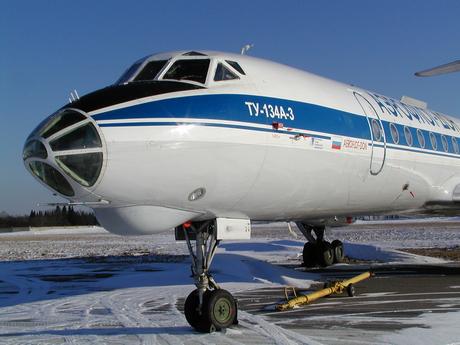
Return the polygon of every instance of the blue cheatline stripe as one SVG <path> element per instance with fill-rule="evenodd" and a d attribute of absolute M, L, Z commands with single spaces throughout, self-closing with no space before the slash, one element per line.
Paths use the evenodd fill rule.
<path fill-rule="evenodd" d="M 296 135 L 299 134 L 304 134 L 294 130 L 293 131 L 283 130 L 276 130 L 268 128 L 264 128 L 232 124 L 215 123 L 197 122 L 125 122 L 121 123 L 107 123 L 97 124 L 101 127 L 118 127 L 157 126 L 169 126 L 188 125 L 192 125 L 212 127 L 230 128 L 237 129 L 241 129 L 257 131 L 266 132 L 286 134 Z M 330 140 L 332 138 L 330 136 L 308 133 L 308 136 L 316 138 L 326 139 Z"/>
<path fill-rule="evenodd" d="M 197 118 L 206 120 L 220 120 L 269 125 L 273 122 L 281 122 L 285 128 L 295 128 L 314 132 L 331 133 L 370 140 L 370 133 L 366 117 L 316 105 L 282 99 L 258 96 L 226 94 L 204 95 L 173 98 L 135 105 L 98 114 L 92 116 L 96 121 L 107 120 L 118 120 L 152 118 Z M 258 103 L 260 107 L 267 105 L 282 107 L 286 112 L 288 108 L 292 108 L 294 115 L 294 120 L 275 117 L 268 117 L 264 114 L 252 117 L 245 102 Z"/>
<path fill-rule="evenodd" d="M 194 122 L 182 122 L 184 123 L 176 122 L 129 122 L 125 123 L 107 123 L 99 124 L 100 127 L 137 127 L 156 126 L 154 127 L 165 126 L 191 125 L 214 127 L 238 129 L 257 131 L 266 132 L 295 135 L 298 134 L 305 134 L 294 131 L 282 131 L 265 128 L 261 128 L 249 126 L 212 123 Z M 396 146 L 387 143 L 387 149 L 392 149 L 424 154 L 435 155 L 444 157 L 460 159 L 460 156 L 453 156 L 446 153 L 420 151 L 420 150 L 407 147 Z M 321 135 L 308 133 L 307 135 L 311 137 L 331 140 L 331 136 Z M 368 145 L 383 148 L 385 145 L 374 142 L 372 145 L 371 141 Z"/>
<path fill-rule="evenodd" d="M 187 119 L 220 120 L 240 122 L 246 122 L 249 126 L 237 125 L 230 125 L 201 122 L 200 125 L 235 128 L 274 132 L 276 130 L 251 127 L 250 124 L 258 124 L 269 125 L 273 122 L 281 122 L 285 128 L 291 128 L 304 131 L 327 133 L 331 135 L 344 136 L 367 140 L 371 140 L 367 117 L 313 104 L 269 97 L 246 95 L 224 94 L 180 97 L 156 101 L 135 105 L 98 114 L 92 116 L 96 121 L 111 120 L 121 120 L 151 118 L 180 118 Z M 267 117 L 266 114 L 252 117 L 245 102 L 258 103 L 261 108 L 264 104 L 274 106 L 283 107 L 286 111 L 289 107 L 293 109 L 295 120 Z M 407 150 L 420 153 L 428 153 L 414 150 L 410 147 L 420 147 L 417 138 L 417 128 L 395 123 L 399 134 L 399 145 L 406 146 Z M 127 122 L 123 123 L 99 124 L 103 127 L 130 126 L 156 126 L 165 125 L 165 123 L 153 122 Z M 436 137 L 438 150 L 429 153 L 449 157 L 452 157 L 442 153 L 441 134 L 433 132 Z M 393 143 L 390 128 L 390 122 L 382 121 L 388 143 Z M 407 144 L 404 133 L 404 127 L 409 128 L 413 139 L 413 146 Z M 429 131 L 421 130 L 425 137 L 425 149 L 432 149 L 429 139 Z M 448 153 L 455 154 L 450 135 L 446 136 L 448 143 Z M 275 132 L 297 134 L 295 130 L 291 132 L 281 129 Z M 323 136 L 311 135 L 317 137 L 327 139 L 331 136 Z M 172 122 L 166 125 L 176 125 L 178 122 Z"/>
<path fill-rule="evenodd" d="M 393 143 L 399 145 L 410 147 L 414 147 L 441 152 L 442 154 L 443 150 L 442 141 L 441 137 L 444 136 L 440 133 L 432 132 L 436 139 L 437 145 L 437 149 L 433 149 L 430 139 L 430 131 L 402 125 L 401 124 L 393 123 L 396 127 L 399 135 L 399 142 L 397 143 L 394 142 L 391 134 L 390 126 L 390 122 L 386 121 L 382 121 L 386 136 L 388 142 Z M 457 154 L 454 150 L 451 137 L 456 138 L 453 140 L 457 140 L 456 137 L 444 135 L 447 140 L 448 145 L 448 149 L 446 153 Z M 404 127 L 408 127 L 411 133 L 413 145 L 409 145 L 407 142 L 404 131 Z M 421 131 L 425 140 L 425 145 L 423 148 L 418 140 L 417 131 Z"/>
<path fill-rule="evenodd" d="M 387 144 L 386 148 L 388 149 L 392 149 L 396 150 L 405 151 L 424 154 L 441 156 L 444 157 L 460 159 L 460 156 L 447 153 L 446 151 L 445 153 L 430 151 L 421 151 L 420 149 L 407 147 L 395 146 L 392 144 Z M 377 147 L 383 148 L 385 146 L 382 144 L 374 143 L 374 146 Z"/>

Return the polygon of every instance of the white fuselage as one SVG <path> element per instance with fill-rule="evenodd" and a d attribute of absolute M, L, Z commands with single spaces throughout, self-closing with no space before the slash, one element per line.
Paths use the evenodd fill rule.
<path fill-rule="evenodd" d="M 94 206 L 98 218 L 108 230 L 120 233 L 150 233 L 169 229 L 191 219 L 205 219 L 219 217 L 269 221 L 282 220 L 308 220 L 420 209 L 430 202 L 448 203 L 456 201 L 455 189 L 460 183 L 460 155 L 454 142 L 460 135 L 460 125 L 458 121 L 441 114 L 407 105 L 362 89 L 336 82 L 279 64 L 243 56 L 209 52 L 212 61 L 208 78 L 203 88 L 145 97 L 91 111 L 87 114 L 96 126 L 103 142 L 104 162 L 100 177 L 93 187 L 80 189 L 73 201 L 89 201 L 102 200 L 107 203 Z M 246 74 L 235 80 L 213 82 L 212 67 L 225 58 L 238 61 Z M 199 198 L 190 201 L 190 194 L 199 189 L 206 192 Z M 390 128 L 395 125 L 400 140 L 396 144 Z M 405 137 L 405 131 L 412 134 L 412 146 Z M 436 141 L 436 149 L 430 141 L 430 132 Z M 425 143 L 423 149 L 419 138 L 421 132 Z M 442 137 L 446 138 L 448 146 L 445 151 Z"/>

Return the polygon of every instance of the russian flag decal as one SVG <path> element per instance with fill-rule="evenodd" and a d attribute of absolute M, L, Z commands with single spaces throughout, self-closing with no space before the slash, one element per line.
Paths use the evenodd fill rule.
<path fill-rule="evenodd" d="M 333 139 L 332 142 L 332 149 L 341 150 L 342 143 L 341 140 Z"/>

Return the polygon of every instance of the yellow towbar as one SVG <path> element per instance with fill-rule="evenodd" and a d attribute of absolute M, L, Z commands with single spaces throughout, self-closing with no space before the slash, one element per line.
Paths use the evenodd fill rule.
<path fill-rule="evenodd" d="M 347 290 L 348 294 L 350 297 L 354 296 L 354 289 L 353 285 L 359 282 L 369 278 L 373 275 L 371 272 L 366 272 L 352 278 L 342 281 L 338 281 L 327 283 L 324 289 L 309 294 L 296 296 L 295 298 L 289 299 L 287 297 L 287 291 L 285 291 L 287 302 L 276 306 L 276 310 L 281 311 L 291 309 L 296 306 L 304 304 L 308 304 L 320 298 L 330 295 L 335 294 L 339 294 Z M 295 289 L 294 292 L 295 295 Z"/>

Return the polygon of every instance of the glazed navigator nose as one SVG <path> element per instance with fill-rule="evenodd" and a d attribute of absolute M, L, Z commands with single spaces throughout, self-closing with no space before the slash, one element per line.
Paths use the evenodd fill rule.
<path fill-rule="evenodd" d="M 72 197 L 80 187 L 88 188 L 93 186 L 99 178 L 102 166 L 103 158 L 102 140 L 94 123 L 85 113 L 75 110 L 65 109 L 48 118 L 33 131 L 26 141 L 23 152 L 23 158 L 25 166 L 31 173 L 35 177 L 48 187 L 67 197 Z"/>

